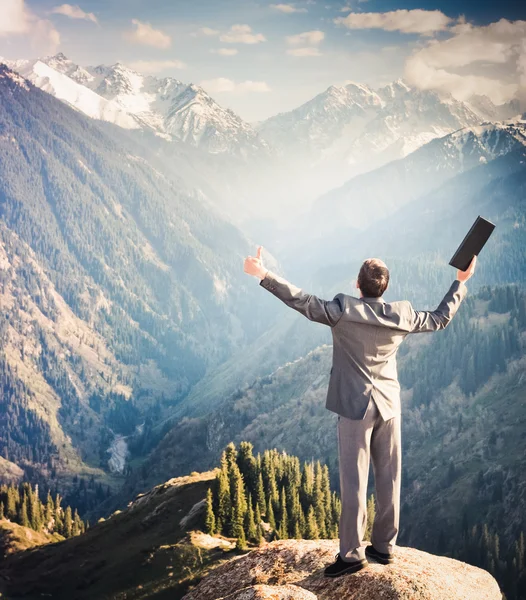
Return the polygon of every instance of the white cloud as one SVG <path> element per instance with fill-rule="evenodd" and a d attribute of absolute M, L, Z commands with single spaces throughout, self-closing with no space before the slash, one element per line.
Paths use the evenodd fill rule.
<path fill-rule="evenodd" d="M 317 47 L 301 47 L 299 48 L 291 48 L 287 50 L 287 54 L 298 57 L 310 57 L 323 56 Z"/>
<path fill-rule="evenodd" d="M 235 48 L 221 48 L 217 49 L 211 49 L 210 52 L 216 54 L 223 56 L 233 56 L 237 54 L 238 54 L 238 50 Z"/>
<path fill-rule="evenodd" d="M 197 31 L 197 35 L 202 35 L 211 37 L 213 36 L 217 36 L 220 34 L 220 30 L 214 29 L 207 27 L 202 27 Z"/>
<path fill-rule="evenodd" d="M 435 32 L 446 30 L 453 20 L 438 10 L 429 10 L 417 9 L 411 10 L 402 9 L 383 13 L 376 12 L 362 13 L 352 12 L 345 17 L 339 17 L 333 20 L 336 24 L 340 24 L 350 29 L 382 29 L 388 31 L 399 31 L 403 33 L 413 33 L 425 35 L 430 35 Z"/>
<path fill-rule="evenodd" d="M 305 32 L 295 35 L 286 37 L 287 44 L 293 46 L 316 45 L 322 42 L 325 37 L 324 32 L 317 30 Z"/>
<path fill-rule="evenodd" d="M 0 22 L 0 37 L 9 37 L 15 35 L 26 35 L 29 39 L 31 46 L 38 54 L 43 53 L 47 53 L 52 54 L 56 52 L 60 43 L 60 34 L 54 26 L 49 20 L 40 18 L 26 6 L 24 0 L 2 0 L 2 12 Z"/>
<path fill-rule="evenodd" d="M 265 35 L 254 33 L 249 25 L 243 24 L 234 24 L 228 32 L 222 34 L 219 39 L 223 42 L 226 43 L 255 44 L 266 41 Z"/>
<path fill-rule="evenodd" d="M 526 62 L 526 21 L 510 21 L 503 19 L 484 26 L 478 26 L 462 21 L 450 29 L 451 37 L 443 40 L 431 40 L 426 46 L 415 51 L 406 61 L 405 77 L 409 83 L 422 89 L 437 89 L 450 93 L 457 98 L 463 100 L 474 94 L 485 94 L 496 103 L 502 103 L 518 95 L 526 99 L 526 84 L 522 69 Z"/>
<path fill-rule="evenodd" d="M 253 81 L 235 82 L 226 78 L 217 78 L 215 79 L 202 81 L 199 85 L 211 93 L 226 92 L 236 93 L 259 92 L 271 92 L 270 88 L 266 82 L 258 81 Z"/>
<path fill-rule="evenodd" d="M 521 47 L 517 61 L 517 68 L 519 76 L 519 85 L 518 96 L 521 103 L 521 107 L 523 111 L 526 111 L 526 39 L 522 40 Z"/>
<path fill-rule="evenodd" d="M 129 63 L 129 65 L 132 69 L 144 74 L 154 74 L 169 69 L 182 69 L 186 68 L 186 64 L 179 60 L 170 60 L 154 61 L 140 60 Z"/>
<path fill-rule="evenodd" d="M 68 17 L 74 19 L 79 19 L 91 21 L 94 23 L 98 22 L 97 18 L 94 13 L 88 13 L 81 9 L 78 5 L 62 4 L 62 5 L 54 7 L 51 12 L 54 14 L 60 14 Z"/>
<path fill-rule="evenodd" d="M 171 37 L 159 30 L 153 28 L 150 23 L 142 22 L 137 19 L 133 19 L 131 24 L 135 25 L 135 30 L 124 34 L 126 39 L 135 43 L 152 46 L 160 48 L 168 48 L 171 44 Z"/>
<path fill-rule="evenodd" d="M 306 8 L 298 8 L 294 3 L 284 4 L 270 4 L 271 8 L 280 12 L 288 14 L 297 13 L 304 13 L 308 12 Z"/>

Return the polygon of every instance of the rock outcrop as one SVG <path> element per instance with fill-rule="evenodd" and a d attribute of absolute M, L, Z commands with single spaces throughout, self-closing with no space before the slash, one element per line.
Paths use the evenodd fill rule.
<path fill-rule="evenodd" d="M 384 566 L 371 561 L 368 567 L 357 573 L 333 578 L 324 578 L 323 569 L 334 561 L 338 548 L 338 540 L 283 540 L 268 544 L 224 564 L 214 570 L 186 595 L 183 600 L 423 600 L 501 600 L 502 595 L 494 578 L 486 571 L 454 559 L 437 556 L 408 547 L 397 547 L 395 561 L 390 565 Z"/>

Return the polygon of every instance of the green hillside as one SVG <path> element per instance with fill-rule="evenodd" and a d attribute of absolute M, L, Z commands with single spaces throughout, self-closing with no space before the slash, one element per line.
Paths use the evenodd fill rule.
<path fill-rule="evenodd" d="M 19 597 L 27 600 L 41 597 L 90 599 L 155 598 L 180 598 L 189 585 L 214 562 L 228 555 L 234 544 L 226 540 L 214 539 L 198 532 L 201 513 L 192 512 L 192 507 L 203 500 L 215 473 L 209 472 L 171 480 L 138 498 L 125 511 L 114 514 L 108 519 L 95 524 L 84 534 L 59 543 L 39 547 L 30 552 L 14 553 L 0 565 L 0 586 L 7 597 Z"/>
<path fill-rule="evenodd" d="M 109 473 L 109 450 L 116 435 L 124 436 L 162 421 L 169 408 L 177 404 L 206 372 L 252 340 L 268 320 L 269 313 L 264 307 L 257 320 L 247 318 L 257 291 L 242 271 L 242 260 L 252 248 L 246 237 L 213 208 L 212 202 L 180 176 L 176 159 L 169 174 L 144 160 L 134 140 L 118 127 L 102 126 L 36 88 L 0 64 L 0 354 L 0 454 L 6 465 L 14 464 L 34 482 L 48 483 L 69 491 L 77 474 L 86 484 L 92 478 L 113 487 L 122 475 L 123 463 Z M 83 511 L 93 503 L 81 501 L 79 508 Z M 6 480 L 14 476 L 13 468 L 6 470 Z"/>

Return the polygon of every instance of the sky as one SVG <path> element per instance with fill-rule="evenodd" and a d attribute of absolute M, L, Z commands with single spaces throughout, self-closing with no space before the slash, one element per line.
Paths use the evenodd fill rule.
<path fill-rule="evenodd" d="M 82 0 L 78 3 L 64 4 L 55 0 L 0 0 L 0 56 L 10 59 L 44 56 L 61 52 L 82 66 L 121 62 L 143 73 L 175 77 L 183 82 L 199 84 L 218 101 L 250 122 L 260 121 L 278 113 L 291 110 L 332 86 L 354 81 L 378 87 L 400 78 L 420 89 L 436 89 L 462 100 L 474 94 L 485 94 L 498 104 L 517 97 L 526 105 L 526 1 L 499 0 L 446 0 L 433 3 L 414 0 L 299 0 L 295 2 L 238 0 Z"/>

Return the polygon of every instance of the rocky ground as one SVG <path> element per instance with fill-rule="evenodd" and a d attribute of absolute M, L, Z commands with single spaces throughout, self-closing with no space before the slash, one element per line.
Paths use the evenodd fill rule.
<path fill-rule="evenodd" d="M 379 598 L 383 600 L 501 600 L 502 596 L 496 581 L 489 573 L 481 569 L 453 559 L 437 556 L 408 547 L 398 547 L 395 562 L 387 566 L 371 562 L 367 568 L 357 573 L 336 578 L 324 578 L 323 569 L 333 561 L 338 550 L 338 540 L 282 540 L 273 542 L 224 564 L 213 571 L 185 596 L 183 600 L 317 600 L 368 600 Z"/>

